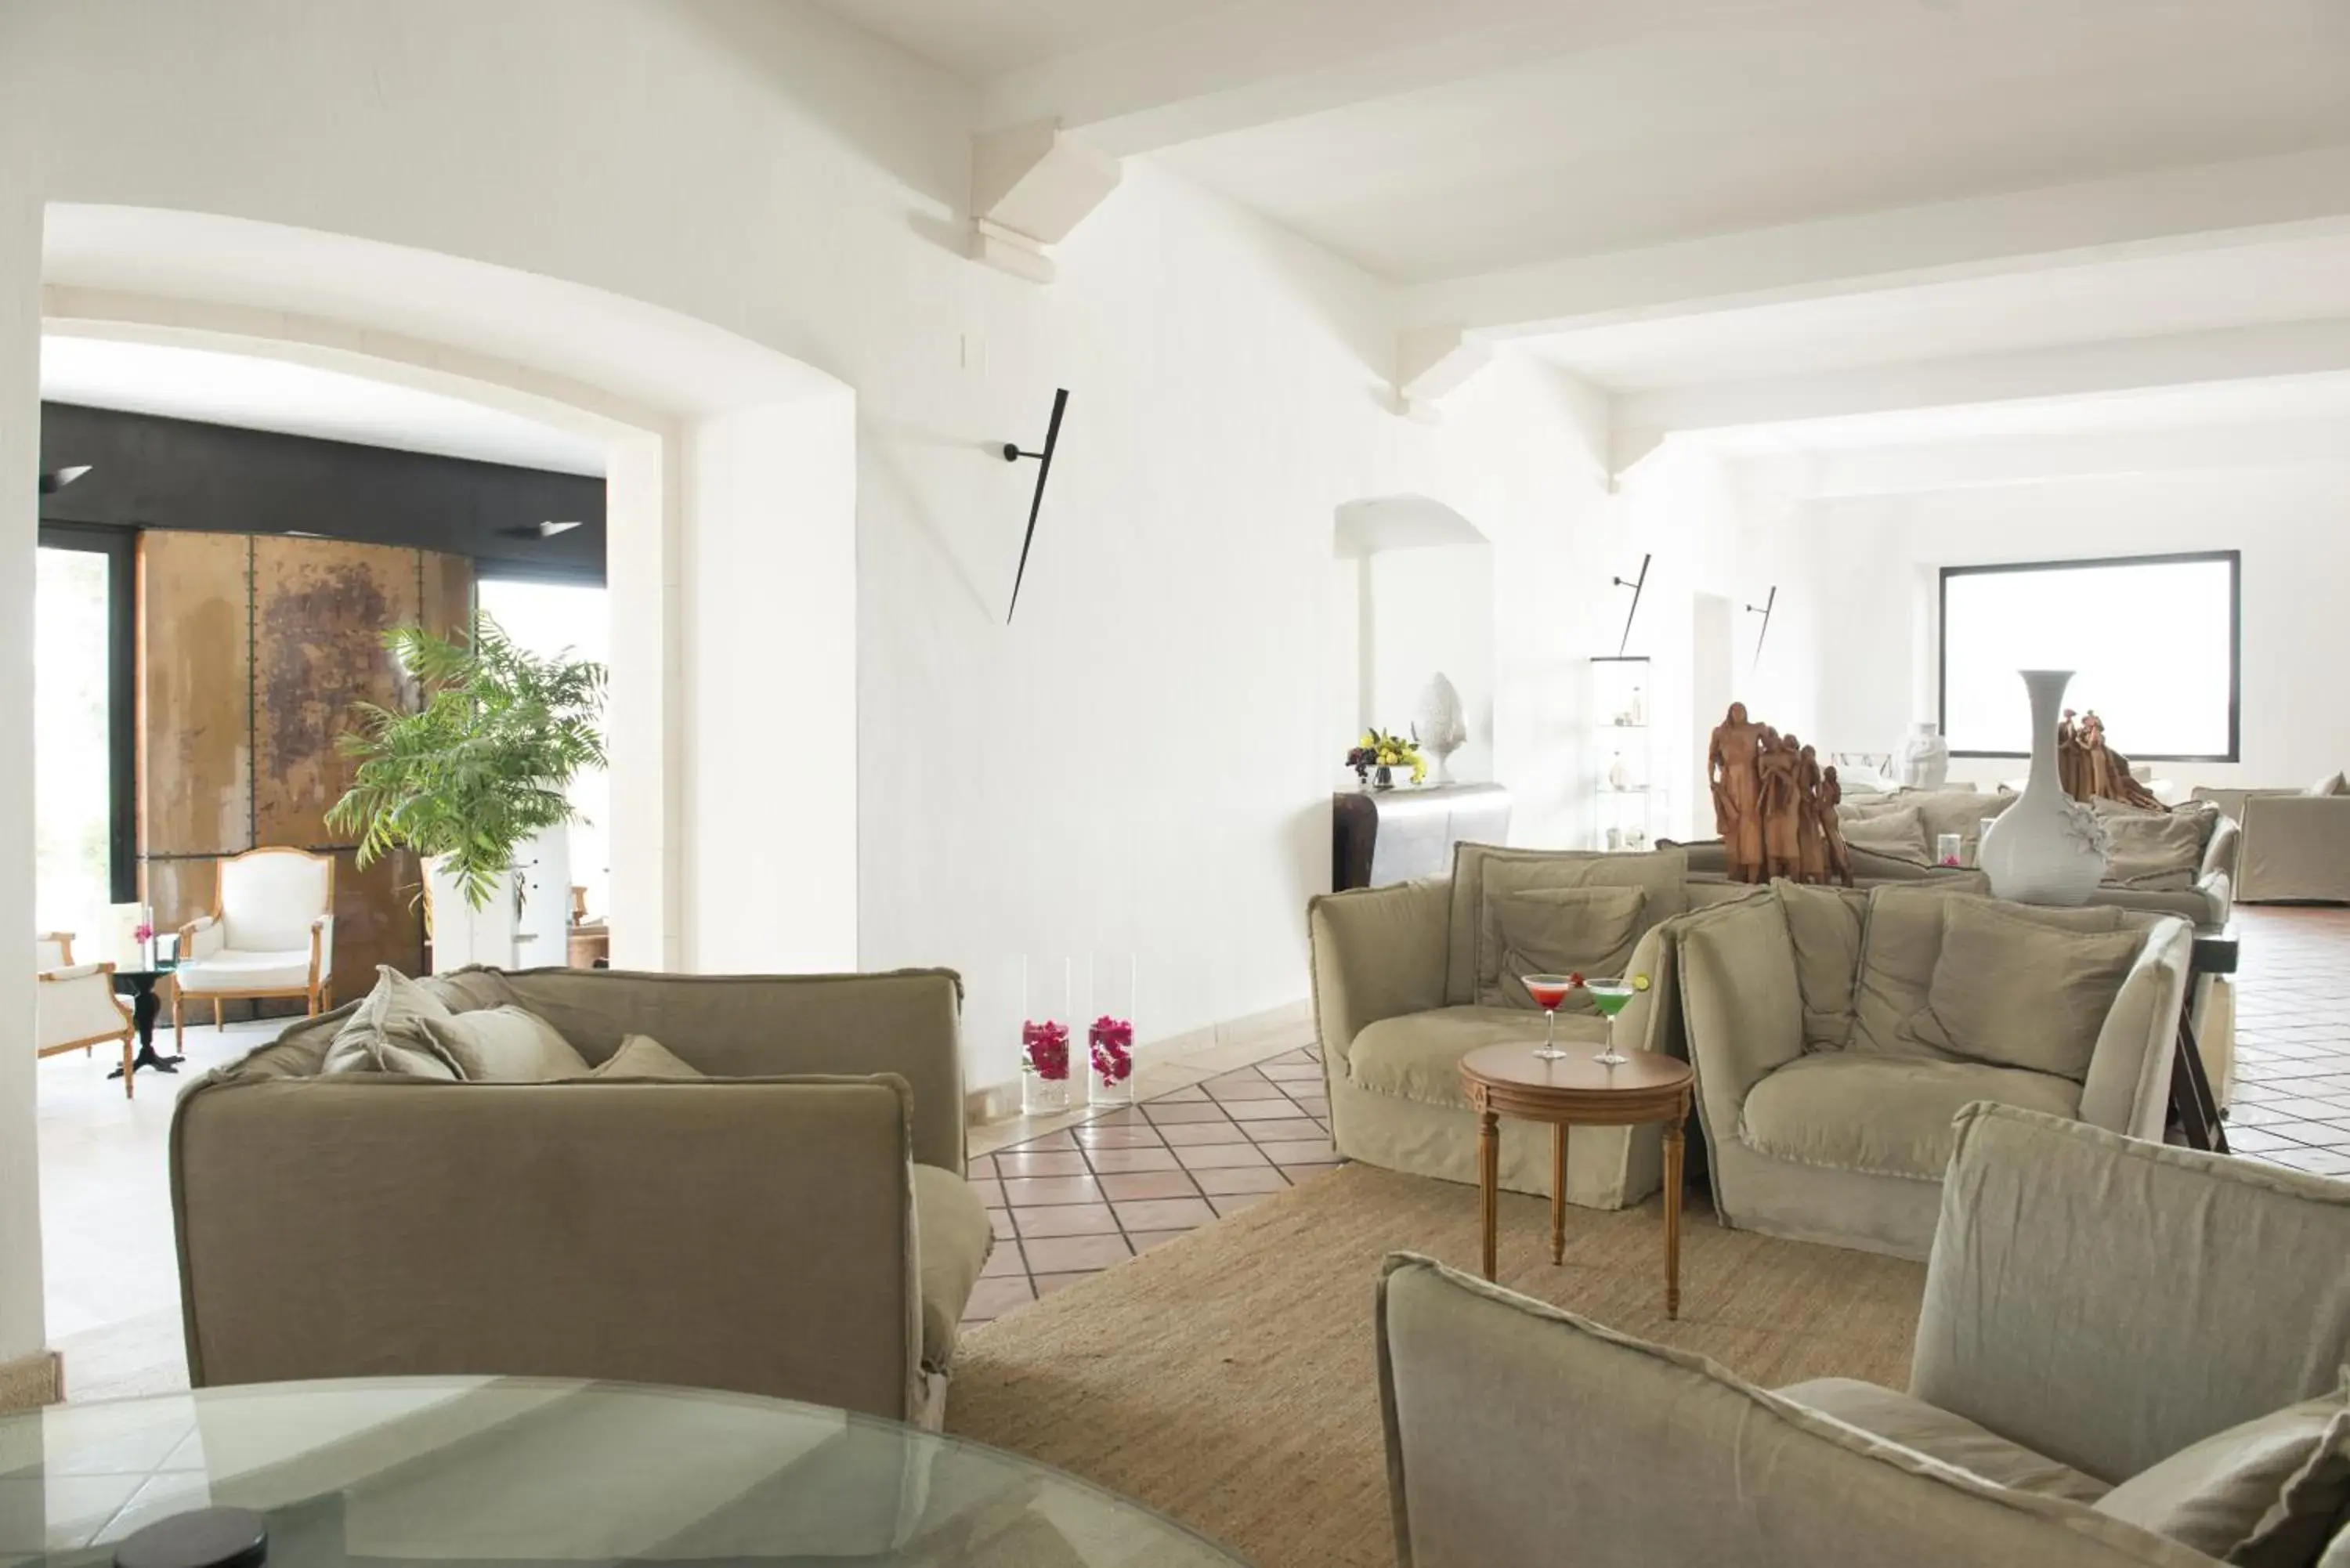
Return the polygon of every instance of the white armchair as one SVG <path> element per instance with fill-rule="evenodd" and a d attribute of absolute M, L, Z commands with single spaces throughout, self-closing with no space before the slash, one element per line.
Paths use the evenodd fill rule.
<path fill-rule="evenodd" d="M 71 953 L 72 933 L 53 932 L 36 938 L 36 1055 L 43 1058 L 78 1049 L 93 1055 L 97 1043 L 117 1042 L 122 1051 L 126 1097 L 133 1094 L 131 1062 L 135 1047 L 133 1013 L 118 1000 L 113 988 L 113 963 L 73 965 Z"/>
<path fill-rule="evenodd" d="M 301 998 L 313 1016 L 331 1005 L 334 865 L 331 857 L 273 846 L 217 861 L 214 909 L 182 928 L 172 1008 L 175 1036 L 183 1037 L 185 1002 L 210 999 L 216 1027 L 224 1026 L 223 1003 L 229 1000 Z"/>

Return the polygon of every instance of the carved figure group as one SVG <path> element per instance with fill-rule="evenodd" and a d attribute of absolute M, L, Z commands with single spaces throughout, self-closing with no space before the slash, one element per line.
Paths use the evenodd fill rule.
<path fill-rule="evenodd" d="M 2108 746 L 2103 721 L 2092 710 L 2078 713 L 2070 708 L 2064 710 L 2057 732 L 2058 778 L 2066 794 L 2085 804 L 2099 797 L 2122 802 L 2144 811 L 2168 810 L 2135 776 L 2129 758 Z"/>
<path fill-rule="evenodd" d="M 1710 739 L 1708 775 L 1731 880 L 1757 883 L 1779 877 L 1805 882 L 1853 884 L 1849 855 L 1835 817 L 1842 789 L 1834 764 L 1822 768 L 1813 747 L 1750 719 L 1743 703 L 1733 702 Z"/>

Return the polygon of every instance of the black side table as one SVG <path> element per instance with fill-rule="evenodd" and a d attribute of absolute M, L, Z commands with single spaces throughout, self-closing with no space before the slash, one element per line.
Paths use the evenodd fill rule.
<path fill-rule="evenodd" d="M 128 991 L 132 1000 L 133 1019 L 138 1039 L 138 1050 L 130 1064 L 130 1071 L 143 1067 L 167 1074 L 176 1073 L 183 1056 L 158 1056 L 151 1042 L 161 1005 L 156 989 L 178 966 L 174 962 L 150 969 L 118 969 L 113 977 L 118 985 Z M 109 1080 L 122 1077 L 125 1070 L 119 1067 L 109 1074 Z"/>
<path fill-rule="evenodd" d="M 2194 1032 L 2191 1018 L 2196 992 L 2202 976 L 2235 974 L 2240 961 L 2240 943 L 2232 925 L 2199 928 L 2195 931 L 2186 993 L 2180 1012 L 2170 1087 L 2170 1108 L 2188 1147 L 2210 1152 L 2230 1153 L 2224 1128 Z"/>

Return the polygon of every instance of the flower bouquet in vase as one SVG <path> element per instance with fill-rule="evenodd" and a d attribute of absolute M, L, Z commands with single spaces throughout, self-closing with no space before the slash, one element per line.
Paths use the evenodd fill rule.
<path fill-rule="evenodd" d="M 1134 1032 L 1131 1021 L 1135 997 L 1135 961 L 1130 954 L 1097 954 L 1091 960 L 1092 1010 L 1097 1015 L 1088 1029 L 1088 1099 L 1093 1106 L 1124 1106 L 1133 1103 Z"/>
<path fill-rule="evenodd" d="M 1024 1010 L 1022 1029 L 1022 1081 L 1024 1115 L 1046 1115 L 1066 1110 L 1075 1103 L 1071 1075 L 1071 1031 L 1065 1020 L 1068 1012 L 1068 960 L 1032 960 L 1024 961 Z"/>

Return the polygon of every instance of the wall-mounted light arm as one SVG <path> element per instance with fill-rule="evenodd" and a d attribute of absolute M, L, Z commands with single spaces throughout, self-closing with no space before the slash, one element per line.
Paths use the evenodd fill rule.
<path fill-rule="evenodd" d="M 1636 579 L 1628 580 L 1617 576 L 1611 579 L 1611 587 L 1629 587 L 1634 591 L 1619 641 L 1618 657 L 1623 656 L 1628 645 L 1628 636 L 1638 611 L 1652 555 L 1645 552 Z"/>
<path fill-rule="evenodd" d="M 1744 607 L 1746 612 L 1760 614 L 1763 618 L 1758 634 L 1754 657 L 1755 663 L 1759 668 L 1759 660 L 1775 605 L 1776 587 L 1772 585 L 1767 595 L 1765 604 L 1760 607 L 1750 604 Z"/>
<path fill-rule="evenodd" d="M 1042 502 L 1069 394 L 1066 389 L 1056 390 L 1042 450 L 1033 452 L 1021 450 L 1015 443 L 1006 442 L 1001 450 L 1006 462 L 1015 462 L 1024 459 L 1036 459 L 1040 466 L 1007 615 L 1007 626 L 1016 612 L 1017 600 L 1036 528 Z"/>
<path fill-rule="evenodd" d="M 38 493 L 44 496 L 52 494 L 82 478 L 91 471 L 91 465 L 84 464 L 66 467 L 42 472 L 38 478 Z"/>

